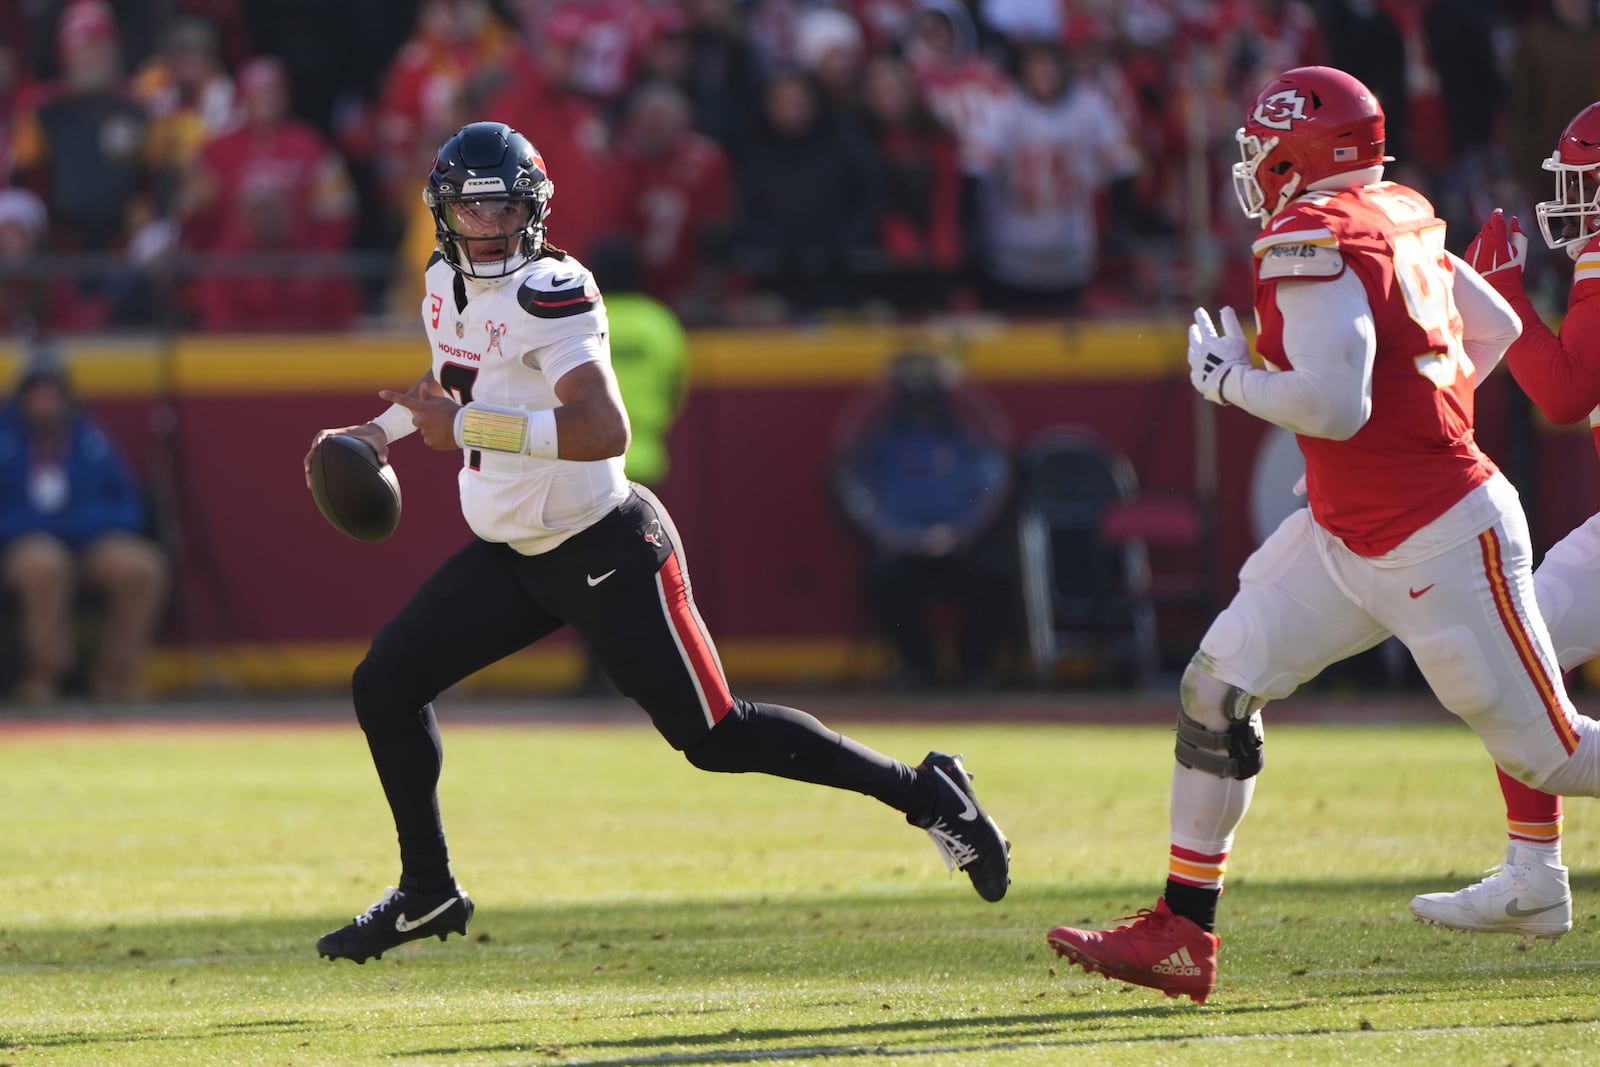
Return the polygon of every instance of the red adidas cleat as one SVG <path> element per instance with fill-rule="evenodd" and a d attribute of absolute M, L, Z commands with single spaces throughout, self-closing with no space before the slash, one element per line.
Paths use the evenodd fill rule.
<path fill-rule="evenodd" d="M 1131 925 L 1123 925 L 1109 931 L 1091 931 L 1062 926 L 1049 931 L 1047 938 L 1056 953 L 1083 967 L 1089 973 L 1099 973 L 1114 979 L 1159 990 L 1171 997 L 1186 995 L 1202 1005 L 1214 988 L 1217 974 L 1216 954 L 1220 939 L 1186 917 L 1174 915 L 1163 898 L 1151 909 L 1140 910 Z"/>

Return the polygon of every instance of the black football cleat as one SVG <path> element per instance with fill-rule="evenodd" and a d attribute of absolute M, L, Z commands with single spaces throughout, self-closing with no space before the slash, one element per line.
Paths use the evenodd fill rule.
<path fill-rule="evenodd" d="M 318 955 L 330 959 L 347 958 L 360 965 L 370 958 L 381 958 L 384 952 L 406 942 L 436 935 L 443 942 L 451 932 L 465 936 L 475 905 L 458 885 L 451 890 L 433 894 L 390 888 L 380 900 L 347 925 L 320 938 L 317 943 Z"/>
<path fill-rule="evenodd" d="M 1010 883 L 1009 872 L 1010 843 L 979 804 L 959 757 L 931 751 L 916 769 L 919 776 L 926 776 L 933 786 L 935 798 L 932 809 L 919 816 L 907 815 L 907 822 L 926 830 L 943 856 L 949 869 L 967 872 L 979 896 L 992 903 L 1003 898 Z"/>

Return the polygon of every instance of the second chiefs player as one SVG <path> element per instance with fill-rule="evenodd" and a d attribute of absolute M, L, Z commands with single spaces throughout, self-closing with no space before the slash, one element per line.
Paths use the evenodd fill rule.
<path fill-rule="evenodd" d="M 1243 564 L 1237 596 L 1209 627 L 1181 681 L 1165 892 L 1136 922 L 1108 931 L 1056 927 L 1047 936 L 1056 951 L 1091 971 L 1202 1002 L 1215 988 L 1218 941 L 1214 928 L 1224 869 L 1263 763 L 1262 706 L 1289 695 L 1328 666 L 1395 635 L 1407 646 L 1440 702 L 1472 726 L 1501 768 L 1525 784 L 1559 793 L 1600 794 L 1600 723 L 1574 710 L 1534 595 L 1529 534 L 1517 492 L 1474 441 L 1474 389 L 1518 336 L 1518 318 L 1506 302 L 1472 267 L 1445 251 L 1445 225 L 1416 190 L 1384 180 L 1384 113 L 1368 88 L 1342 70 L 1309 66 L 1284 73 L 1261 89 L 1237 136 L 1243 157 L 1233 171 L 1241 207 L 1265 227 L 1253 246 L 1258 349 L 1267 366 L 1256 370 L 1231 308 L 1223 310 L 1221 335 L 1201 308 L 1188 340 L 1192 383 L 1205 397 L 1293 431 L 1306 461 L 1309 508 L 1294 511 Z"/>
<path fill-rule="evenodd" d="M 591 274 L 579 261 L 544 241 L 546 210 L 554 188 L 540 155 L 526 137 L 502 123 L 476 122 L 462 128 L 439 149 L 425 189 L 440 246 L 427 267 L 423 318 L 433 365 L 408 393 L 380 392 L 393 406 L 369 423 L 316 434 L 313 449 L 330 433 L 350 433 L 386 455 L 389 444 L 417 430 L 432 449 L 461 452 L 460 504 L 474 537 L 435 571 L 378 634 L 352 678 L 353 704 L 397 826 L 401 863 L 399 884 L 354 921 L 318 940 L 319 954 L 362 962 L 406 941 L 464 932 L 474 908 L 451 872 L 438 799 L 442 745 L 431 701 L 463 678 L 570 624 L 617 687 L 646 711 L 664 738 L 701 770 L 758 772 L 860 792 L 905 813 L 907 821 L 928 831 L 951 866 L 964 870 L 985 900 L 1000 900 L 1008 887 L 1009 844 L 978 804 L 959 758 L 934 752 L 914 767 L 870 750 L 795 709 L 734 698 L 693 598 L 683 549 L 671 517 L 658 499 L 622 476 L 630 429 L 610 363 L 606 308 Z"/>
<path fill-rule="evenodd" d="M 1552 248 L 1565 248 L 1575 261 L 1567 312 L 1558 335 L 1545 324 L 1522 287 L 1527 241 L 1516 218 L 1496 210 L 1467 250 L 1467 258 L 1521 316 L 1524 332 L 1506 353 L 1506 362 L 1520 387 L 1547 418 L 1556 423 L 1574 423 L 1587 418 L 1600 449 L 1600 102 L 1579 112 L 1566 126 L 1544 168 L 1556 174 L 1556 197 L 1535 206 L 1544 241 Z M 1571 928 L 1571 894 L 1561 851 L 1561 796 L 1538 791 L 1497 768 L 1507 812 L 1508 845 L 1504 865 L 1481 881 L 1456 892 L 1418 895 L 1410 908 L 1422 920 L 1459 930 L 1510 933 L 1557 939 Z M 1545 555 L 1534 575 L 1537 602 L 1563 672 L 1600 655 L 1600 518 L 1599 513 L 1568 534 Z"/>

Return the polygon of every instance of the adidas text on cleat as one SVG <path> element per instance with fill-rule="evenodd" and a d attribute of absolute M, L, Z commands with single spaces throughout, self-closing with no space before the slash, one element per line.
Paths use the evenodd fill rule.
<path fill-rule="evenodd" d="M 1220 939 L 1188 918 L 1174 914 L 1162 898 L 1153 909 L 1140 910 L 1133 923 L 1108 931 L 1083 930 L 1064 926 L 1051 929 L 1046 938 L 1056 953 L 1092 972 L 1114 979 L 1159 990 L 1171 997 L 1186 995 L 1202 1005 L 1215 987 L 1216 976 L 1216 954 Z"/>
<path fill-rule="evenodd" d="M 906 821 L 927 831 L 950 869 L 964 871 L 981 897 L 990 902 L 1002 900 L 1009 885 L 1009 842 L 979 804 L 959 757 L 931 751 L 916 769 L 919 776 L 927 776 L 933 785 L 935 799 L 931 810 L 918 817 L 908 815 Z"/>
<path fill-rule="evenodd" d="M 1468 932 L 1500 932 L 1557 940 L 1571 930 L 1571 898 L 1567 867 L 1547 865 L 1526 850 L 1510 844 L 1504 864 L 1491 870 L 1483 880 L 1453 893 L 1432 893 L 1415 896 L 1410 905 L 1411 911 L 1422 922 Z"/>
<path fill-rule="evenodd" d="M 360 965 L 370 958 L 381 958 L 384 952 L 406 942 L 436 935 L 443 942 L 451 932 L 464 936 L 475 906 L 466 893 L 457 886 L 446 892 L 429 894 L 390 888 L 380 900 L 347 925 L 320 938 L 317 943 L 318 955 L 332 959 L 347 958 Z"/>

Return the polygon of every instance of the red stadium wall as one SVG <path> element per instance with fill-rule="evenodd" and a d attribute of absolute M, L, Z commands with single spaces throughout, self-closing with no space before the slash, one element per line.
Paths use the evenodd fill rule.
<path fill-rule="evenodd" d="M 835 521 L 821 481 L 838 421 L 890 355 L 918 339 L 959 353 L 972 383 L 996 404 L 1019 443 L 1045 428 L 1069 423 L 1096 431 L 1130 456 L 1145 492 L 1194 493 L 1197 403 L 1187 381 L 1181 326 L 1143 323 L 1082 329 L 1016 328 L 964 336 L 856 329 L 777 333 L 705 333 L 694 336 L 690 397 L 670 440 L 674 468 L 662 492 L 684 536 L 698 600 L 735 682 L 837 680 L 868 664 L 869 628 L 860 617 L 856 579 L 857 551 Z M 412 339 L 292 338 L 188 338 L 171 347 L 67 346 L 81 393 L 159 493 L 167 469 L 179 524 L 178 588 L 156 674 L 169 689 L 210 682 L 276 688 L 341 686 L 372 633 L 431 568 L 468 536 L 454 497 L 457 457 L 429 452 L 416 437 L 397 445 L 393 457 L 404 495 L 404 519 L 392 540 L 375 546 L 344 539 L 321 520 L 304 485 L 300 459 L 317 428 L 357 421 L 381 409 L 375 389 L 410 383 L 425 365 L 426 354 Z M 1237 566 L 1253 546 L 1248 509 L 1254 458 L 1263 437 L 1263 424 L 1235 410 L 1217 412 L 1217 565 L 1222 597 L 1231 593 Z M 1597 509 L 1600 469 L 1582 429 L 1539 427 L 1536 527 L 1543 546 Z M 577 676 L 572 646 L 558 639 L 491 672 L 483 684 L 563 685 Z M 1492 456 L 1505 454 L 1508 375 L 1497 374 L 1479 394 L 1481 440 Z M 1205 622 L 1202 615 L 1163 621 L 1188 628 Z"/>

